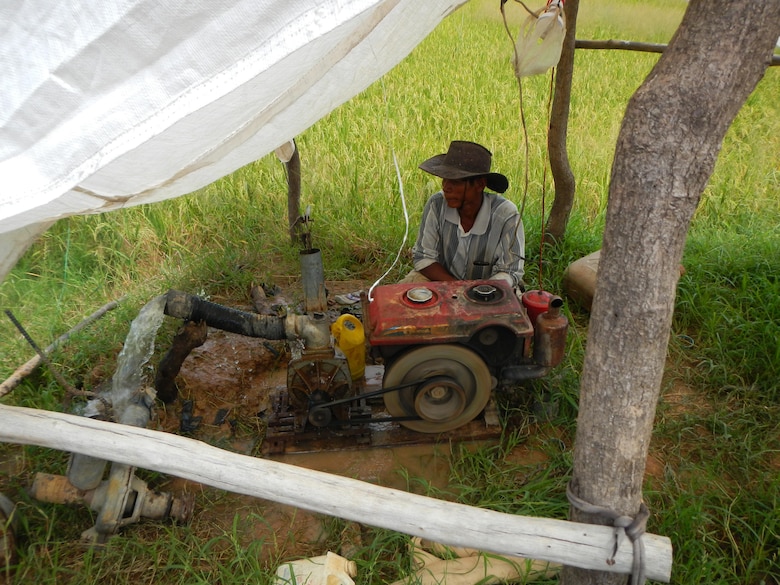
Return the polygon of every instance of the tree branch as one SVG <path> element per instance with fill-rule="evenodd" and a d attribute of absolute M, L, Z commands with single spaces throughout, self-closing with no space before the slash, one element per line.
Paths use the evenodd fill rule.
<path fill-rule="evenodd" d="M 620 40 L 581 40 L 579 39 L 575 41 L 575 48 L 580 49 L 589 49 L 626 50 L 642 52 L 663 53 L 668 45 L 662 44 L 648 43 Z M 774 54 L 771 60 L 770 66 L 780 66 L 780 55 Z"/>

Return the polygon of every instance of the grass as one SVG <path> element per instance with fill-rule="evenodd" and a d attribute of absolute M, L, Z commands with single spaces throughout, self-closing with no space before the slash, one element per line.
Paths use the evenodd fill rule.
<path fill-rule="evenodd" d="M 731 128 L 692 224 L 684 257 L 667 370 L 652 443 L 645 497 L 652 514 L 648 530 L 671 537 L 674 547 L 673 583 L 780 584 L 780 518 L 777 505 L 780 470 L 780 389 L 780 237 L 780 111 L 780 70 L 769 70 Z M 509 176 L 510 195 L 519 205 L 526 197 L 527 281 L 538 284 L 543 195 L 548 208 L 553 193 L 544 153 L 549 77 L 525 79 L 522 89 L 531 156 L 525 160 L 517 86 L 509 66 L 511 48 L 493 2 L 473 2 L 450 16 L 395 70 L 297 137 L 303 163 L 303 205 L 313 206 L 314 244 L 322 249 L 327 279 L 374 278 L 386 271 L 401 246 L 405 229 L 393 156 L 399 161 L 412 240 L 425 199 L 439 185 L 416 167 L 424 158 L 444 150 L 452 138 L 478 139 L 494 152 L 494 168 Z M 298 274 L 298 254 L 287 238 L 285 170 L 271 154 L 193 194 L 155 205 L 59 221 L 35 243 L 0 287 L 0 306 L 11 309 L 42 347 L 105 302 L 127 295 L 120 307 L 76 336 L 51 359 L 70 381 L 88 389 L 111 373 L 129 324 L 145 301 L 171 287 L 208 295 L 216 301 L 245 302 L 251 282 L 272 282 Z M 294 533 L 258 532 L 266 521 L 263 505 L 205 488 L 200 495 L 198 518 L 189 526 L 145 523 L 128 527 L 102 551 L 88 551 L 75 544 L 81 531 L 95 521 L 90 510 L 34 502 L 24 492 L 35 472 L 64 473 L 68 455 L 55 451 L 0 444 L 0 490 L 19 503 L 22 518 L 20 560 L 14 572 L 17 583 L 221 583 L 270 582 L 275 565 L 303 543 Z M 552 377 L 534 383 L 527 395 L 500 396 L 508 431 L 498 445 L 453 451 L 450 484 L 444 490 L 410 477 L 408 489 L 508 512 L 560 518 L 566 516 L 565 486 L 570 472 L 580 370 L 587 338 L 587 314 L 567 306 L 572 325 L 566 361 Z M 600 246 L 614 145 L 626 103 L 657 60 L 657 55 L 616 51 L 578 51 L 576 58 L 569 136 L 570 157 L 579 188 L 565 242 L 543 250 L 543 288 L 559 291 L 563 267 Z M 667 42 L 681 18 L 685 1 L 605 0 L 580 7 L 579 37 Z M 310 552 L 317 554 L 351 540 L 362 584 L 392 581 L 408 570 L 405 535 L 331 519 Z M 41 369 L 2 402 L 61 411 L 62 389 Z M 32 353 L 7 319 L 0 322 L 0 376 L 4 379 Z M 388 277 L 392 281 L 409 267 L 408 240 L 399 267 Z M 532 396 L 545 397 L 554 407 L 535 412 Z M 515 31 L 520 18 L 516 3 L 506 4 Z M 150 475 L 153 486 L 164 488 L 169 478 Z M 527 165 L 530 180 L 528 194 L 521 189 Z"/>

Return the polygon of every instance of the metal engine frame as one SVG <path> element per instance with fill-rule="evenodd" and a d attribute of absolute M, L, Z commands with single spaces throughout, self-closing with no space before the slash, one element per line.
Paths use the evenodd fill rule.
<path fill-rule="evenodd" d="M 506 282 L 484 280 L 385 285 L 373 288 L 371 298 L 363 293 L 361 302 L 366 352 L 370 361 L 384 365 L 383 388 L 376 390 L 367 389 L 361 380 L 350 384 L 346 359 L 337 355 L 307 356 L 292 361 L 288 370 L 288 388 L 284 396 L 277 397 L 266 437 L 268 452 L 281 452 L 288 441 L 322 436 L 324 429 L 338 430 L 339 436 L 351 436 L 357 444 L 368 443 L 368 422 L 397 422 L 411 430 L 426 433 L 446 432 L 469 422 L 483 410 L 494 387 L 500 383 L 515 383 L 544 376 L 562 360 L 569 321 L 560 313 L 561 298 L 544 292 L 546 305 L 540 315 L 538 306 L 527 306 Z M 372 416 L 371 401 L 383 398 L 388 415 Z"/>

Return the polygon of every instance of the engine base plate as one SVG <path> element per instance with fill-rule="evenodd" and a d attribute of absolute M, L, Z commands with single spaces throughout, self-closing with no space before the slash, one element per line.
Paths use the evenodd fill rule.
<path fill-rule="evenodd" d="M 355 401 L 358 406 L 350 408 L 350 424 L 340 428 L 330 427 L 315 429 L 306 428 L 302 420 L 298 421 L 289 403 L 286 389 L 280 388 L 275 393 L 273 399 L 273 412 L 268 420 L 268 425 L 261 449 L 264 455 L 353 450 L 404 445 L 481 441 L 499 439 L 501 432 L 496 406 L 492 397 L 483 411 L 473 420 L 453 430 L 440 433 L 421 433 L 405 427 L 397 422 L 380 420 L 390 416 L 381 399 Z M 369 385 L 360 389 L 362 393 L 376 389 Z"/>

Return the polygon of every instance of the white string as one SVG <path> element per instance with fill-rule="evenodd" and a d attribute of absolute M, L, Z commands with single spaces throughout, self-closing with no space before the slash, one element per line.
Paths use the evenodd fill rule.
<path fill-rule="evenodd" d="M 394 147 L 388 131 L 389 111 L 389 107 L 386 90 L 384 83 L 384 79 L 381 79 L 385 109 L 384 129 L 392 154 L 397 177 L 405 224 L 404 237 L 393 262 L 386 272 L 380 276 L 368 290 L 368 302 L 373 300 L 372 293 L 375 287 L 394 269 L 400 258 L 407 241 L 409 230 L 409 217 L 404 194 L 403 182 Z"/>

